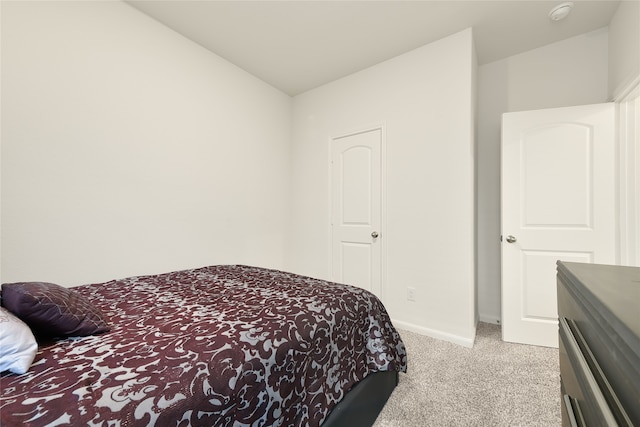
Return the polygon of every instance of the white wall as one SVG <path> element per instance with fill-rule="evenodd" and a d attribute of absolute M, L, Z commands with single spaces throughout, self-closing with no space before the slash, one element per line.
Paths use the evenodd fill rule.
<path fill-rule="evenodd" d="M 2 281 L 43 280 L 69 285 L 220 263 L 242 263 L 281 268 L 288 204 L 291 98 L 278 91 L 121 2 L 2 2 Z"/>
<path fill-rule="evenodd" d="M 45 279 L 68 285 L 215 263 L 244 263 L 289 269 L 319 277 L 329 277 L 328 136 L 372 124 L 385 124 L 387 148 L 385 301 L 393 317 L 426 333 L 464 339 L 473 336 L 473 242 L 469 182 L 472 177 L 471 124 L 471 31 L 460 33 L 295 98 L 293 116 L 295 143 L 290 153 L 291 99 L 121 2 L 0 2 L 2 39 L 1 222 L 1 281 Z M 499 131 L 502 112 L 601 102 L 616 91 L 638 72 L 639 51 L 630 36 L 638 32 L 637 2 L 623 1 L 608 31 L 600 30 L 479 67 L 477 174 L 478 311 L 484 320 L 497 321 L 500 313 L 499 178 Z M 405 287 L 418 287 L 418 304 L 406 302 Z M 289 245 L 285 254 L 282 242 L 289 229 Z"/>
<path fill-rule="evenodd" d="M 477 174 L 478 200 L 477 205 L 478 235 L 477 239 L 478 301 L 480 319 L 489 322 L 499 322 L 501 305 L 500 258 L 500 142 L 501 114 L 508 112 L 607 102 L 608 68 L 608 30 L 604 28 L 478 67 L 478 139 Z"/>
<path fill-rule="evenodd" d="M 330 279 L 329 138 L 382 123 L 386 132 L 385 162 L 386 166 L 382 239 L 385 248 L 383 300 L 397 326 L 464 344 L 472 344 L 475 332 L 474 251 L 473 208 L 473 44 L 471 30 L 467 30 L 295 97 L 293 105 L 292 193 L 292 217 L 289 252 L 291 260 L 288 269 L 304 274 Z M 406 289 L 409 285 L 416 288 L 416 303 L 406 301 Z"/>
<path fill-rule="evenodd" d="M 640 0 L 621 1 L 619 6 L 609 25 L 609 94 L 611 99 L 618 98 L 633 85 L 640 83 Z"/>

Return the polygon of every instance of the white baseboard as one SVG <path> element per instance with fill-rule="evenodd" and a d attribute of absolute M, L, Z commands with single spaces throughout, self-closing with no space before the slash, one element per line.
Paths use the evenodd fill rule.
<path fill-rule="evenodd" d="M 480 314 L 479 317 L 480 322 L 500 325 L 501 323 L 501 319 L 494 315 L 486 315 Z"/>
<path fill-rule="evenodd" d="M 441 331 L 431 329 L 403 321 L 392 320 L 393 325 L 399 329 L 408 331 L 446 341 L 469 348 L 472 348 L 475 340 L 475 327 L 474 329 L 472 337 L 466 337 L 455 335 Z"/>

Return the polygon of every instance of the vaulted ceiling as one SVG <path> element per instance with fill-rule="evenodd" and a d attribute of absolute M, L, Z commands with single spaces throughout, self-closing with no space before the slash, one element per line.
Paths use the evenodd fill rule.
<path fill-rule="evenodd" d="M 484 64 L 557 41 L 607 26 L 619 5 L 619 0 L 574 0 L 572 12 L 565 20 L 553 21 L 548 16 L 551 9 L 563 2 L 542 0 L 462 1 L 366 1 L 317 1 L 295 0 L 286 1 L 150 0 L 127 0 L 129 4 L 188 38 L 286 93 L 295 95 L 391 58 L 469 27 L 473 28 L 479 64 Z"/>

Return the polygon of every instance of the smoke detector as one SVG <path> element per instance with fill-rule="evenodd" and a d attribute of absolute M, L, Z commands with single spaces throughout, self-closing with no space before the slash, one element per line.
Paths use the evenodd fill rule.
<path fill-rule="evenodd" d="M 554 7 L 548 14 L 549 18 L 553 21 L 558 21 L 566 18 L 569 14 L 573 6 L 573 2 L 564 2 Z"/>

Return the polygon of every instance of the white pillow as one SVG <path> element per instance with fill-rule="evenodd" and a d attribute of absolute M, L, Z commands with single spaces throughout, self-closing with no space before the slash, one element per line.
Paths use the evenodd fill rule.
<path fill-rule="evenodd" d="M 35 357 L 38 347 L 34 336 L 31 330 L 25 323 L 3 307 L 0 307 L 0 372 L 9 371 L 18 374 L 24 374 L 30 367 Z"/>

